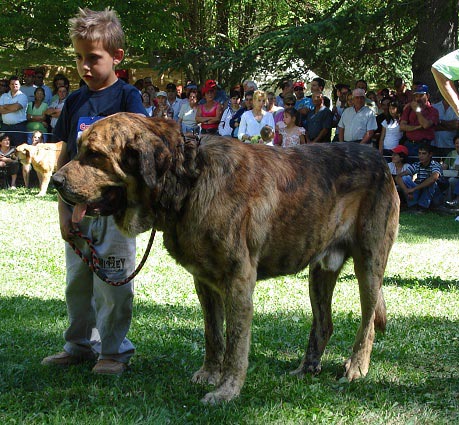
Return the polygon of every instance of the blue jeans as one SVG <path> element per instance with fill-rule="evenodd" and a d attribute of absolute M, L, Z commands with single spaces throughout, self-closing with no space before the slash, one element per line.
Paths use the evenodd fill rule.
<path fill-rule="evenodd" d="M 436 182 L 434 184 L 423 189 L 412 192 L 413 198 L 409 198 L 405 195 L 407 202 L 408 208 L 417 205 L 423 208 L 429 208 L 432 202 L 433 201 L 438 199 L 442 196 Z M 403 176 L 402 179 L 407 188 L 413 188 L 418 185 L 413 181 L 411 176 Z"/>

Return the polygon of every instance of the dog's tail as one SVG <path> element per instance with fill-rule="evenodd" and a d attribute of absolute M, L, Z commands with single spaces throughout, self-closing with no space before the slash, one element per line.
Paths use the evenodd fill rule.
<path fill-rule="evenodd" d="M 380 331 L 385 333 L 387 321 L 387 317 L 386 306 L 382 290 L 380 287 L 378 299 L 375 310 L 375 318 L 374 323 L 375 329 Z"/>

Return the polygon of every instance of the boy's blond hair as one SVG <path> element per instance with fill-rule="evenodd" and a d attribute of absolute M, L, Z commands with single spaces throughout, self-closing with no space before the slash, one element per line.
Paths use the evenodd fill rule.
<path fill-rule="evenodd" d="M 124 33 L 120 22 L 116 12 L 107 8 L 102 11 L 94 11 L 87 8 L 79 8 L 78 14 L 69 20 L 70 29 L 69 34 L 72 40 L 77 39 L 93 41 L 101 40 L 105 49 L 112 54 L 118 49 L 124 49 L 125 39 Z"/>

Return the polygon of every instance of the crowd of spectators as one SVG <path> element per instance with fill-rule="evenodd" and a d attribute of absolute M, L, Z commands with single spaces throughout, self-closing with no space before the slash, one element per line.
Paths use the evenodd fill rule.
<path fill-rule="evenodd" d="M 347 142 L 371 145 L 387 158 L 403 198 L 410 206 L 422 191 L 408 183 L 409 178 L 417 187 L 425 180 L 430 184 L 424 183 L 434 195 L 427 197 L 435 204 L 439 191 L 445 195 L 449 207 L 458 207 L 459 189 L 457 176 L 459 144 L 458 139 L 459 119 L 444 98 L 431 105 L 429 87 L 421 81 L 413 82 L 410 90 L 402 78 L 395 78 L 392 86 L 369 91 L 367 81 L 360 79 L 351 84 L 339 83 L 326 93 L 326 81 L 317 76 L 310 82 L 285 80 L 280 83 L 276 90 L 261 91 L 256 82 L 248 80 L 225 91 L 215 80 L 208 80 L 201 86 L 190 80 L 184 86 L 168 83 L 162 90 L 154 85 L 151 77 L 136 80 L 134 85 L 140 92 L 144 106 L 149 116 L 177 120 L 184 135 L 209 134 L 233 137 L 235 142 L 260 143 L 285 147 L 313 143 Z M 7 135 L 12 148 L 21 143 L 36 143 L 37 137 L 41 142 L 52 141 L 52 132 L 70 89 L 69 79 L 60 73 L 54 76 L 51 88 L 44 84 L 44 73 L 40 70 L 26 70 L 21 77 L 12 77 L 8 80 L 0 80 L 0 102 L 1 132 Z M 426 208 L 432 205 L 423 201 L 417 207 Z M 421 156 L 430 157 L 428 165 Z M 424 169 L 413 168 L 416 164 Z M 424 167 L 430 168 L 426 175 Z"/>

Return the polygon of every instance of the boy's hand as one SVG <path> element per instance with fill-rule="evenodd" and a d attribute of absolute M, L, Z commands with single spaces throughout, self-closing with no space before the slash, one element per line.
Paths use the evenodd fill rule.
<path fill-rule="evenodd" d="M 69 206 L 65 203 L 59 198 L 58 205 L 59 217 L 59 221 L 60 225 L 61 235 L 64 240 L 68 242 L 74 238 L 72 231 L 78 229 L 78 226 L 72 222 L 72 212 Z"/>

